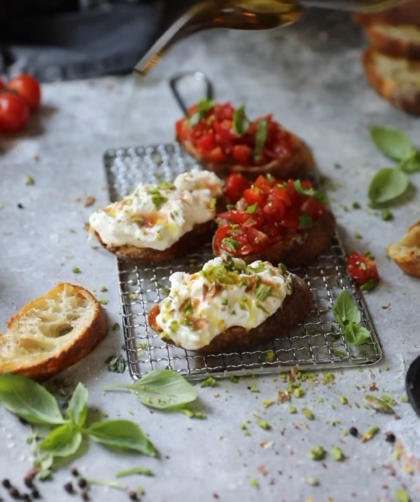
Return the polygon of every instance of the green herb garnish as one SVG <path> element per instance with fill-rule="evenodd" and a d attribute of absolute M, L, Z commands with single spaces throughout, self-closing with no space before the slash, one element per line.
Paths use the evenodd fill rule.
<path fill-rule="evenodd" d="M 267 138 L 268 128 L 268 123 L 266 119 L 262 119 L 258 121 L 256 134 L 255 139 L 254 158 L 259 159 L 263 152 Z"/>
<path fill-rule="evenodd" d="M 224 238 L 222 241 L 222 243 L 233 251 L 235 252 L 237 251 L 239 247 L 239 243 L 235 240 L 231 238 Z"/>
<path fill-rule="evenodd" d="M 108 364 L 108 370 L 112 372 L 121 373 L 125 372 L 126 366 L 126 361 L 122 355 L 117 355 L 119 356 L 110 356 L 110 357 L 106 359 L 105 363 Z"/>
<path fill-rule="evenodd" d="M 304 213 L 302 213 L 299 217 L 299 229 L 309 229 L 313 227 L 313 220 L 308 214 Z"/>
<path fill-rule="evenodd" d="M 256 203 L 252 205 L 247 207 L 246 212 L 246 213 L 250 214 L 254 214 L 256 212 L 258 205 L 258 203 Z"/>
<path fill-rule="evenodd" d="M 216 380 L 212 377 L 208 377 L 208 378 L 202 381 L 201 384 L 201 388 L 210 387 L 214 387 L 216 383 Z"/>
<path fill-rule="evenodd" d="M 233 130 L 237 136 L 243 136 L 247 131 L 249 127 L 249 121 L 246 115 L 245 106 L 246 105 L 242 105 L 235 110 L 233 120 Z"/>
<path fill-rule="evenodd" d="M 207 98 L 204 98 L 198 102 L 197 105 L 197 111 L 190 116 L 188 117 L 188 121 L 191 126 L 195 126 L 196 125 L 203 119 L 204 119 L 208 111 L 212 109 L 215 105 L 215 101 Z"/>
<path fill-rule="evenodd" d="M 294 187 L 297 193 L 308 197 L 312 197 L 317 199 L 324 204 L 328 202 L 328 198 L 323 192 L 315 190 L 314 188 L 304 188 L 302 185 L 300 180 L 295 180 L 294 183 Z"/>

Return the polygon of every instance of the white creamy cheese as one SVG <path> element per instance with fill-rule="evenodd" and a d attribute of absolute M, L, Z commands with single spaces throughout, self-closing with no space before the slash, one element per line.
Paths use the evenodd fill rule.
<path fill-rule="evenodd" d="M 208 345 L 220 333 L 233 326 L 243 327 L 248 331 L 260 325 L 281 307 L 286 296 L 292 292 L 291 276 L 267 262 L 257 261 L 247 266 L 242 259 L 217 257 L 205 264 L 201 272 L 191 275 L 187 273 L 177 272 L 170 277 L 171 287 L 169 295 L 160 305 L 160 312 L 155 321 L 164 330 L 161 336 L 170 338 L 178 345 L 188 350 L 196 350 Z"/>
<path fill-rule="evenodd" d="M 215 216 L 215 199 L 222 195 L 222 181 L 212 172 L 193 169 L 192 171 L 178 175 L 173 184 L 165 182 L 159 185 L 139 184 L 132 194 L 122 200 L 97 211 L 90 216 L 89 222 L 92 233 L 97 232 L 103 243 L 116 247 L 130 245 L 140 248 L 150 248 L 158 250 L 164 250 L 169 248 L 185 234 L 193 229 L 194 225 L 212 220 Z"/>

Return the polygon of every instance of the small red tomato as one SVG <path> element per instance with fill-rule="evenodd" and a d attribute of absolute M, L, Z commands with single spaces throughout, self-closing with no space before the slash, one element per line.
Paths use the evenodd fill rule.
<path fill-rule="evenodd" d="M 0 77 L 0 90 L 4 88 L 5 86 L 5 85 L 2 79 Z"/>
<path fill-rule="evenodd" d="M 316 199 L 312 197 L 308 197 L 306 201 L 302 204 L 301 208 L 301 212 L 304 213 L 308 214 L 314 221 L 318 220 L 325 210 L 325 208 L 321 202 Z"/>
<path fill-rule="evenodd" d="M 252 158 L 252 150 L 249 146 L 245 145 L 235 145 L 233 148 L 233 155 L 236 161 L 239 165 L 244 166 L 248 166 Z"/>
<path fill-rule="evenodd" d="M 41 90 L 39 82 L 33 77 L 29 75 L 21 75 L 12 79 L 11 79 L 7 85 L 7 89 L 10 89 L 15 91 L 25 100 L 31 111 L 33 111 L 39 107 L 41 99 Z"/>
<path fill-rule="evenodd" d="M 197 148 L 198 152 L 202 155 L 210 152 L 216 147 L 215 136 L 213 133 L 211 133 L 201 137 L 197 142 Z"/>
<path fill-rule="evenodd" d="M 226 184 L 225 193 L 229 200 L 234 204 L 242 198 L 244 192 L 250 185 L 248 180 L 242 174 L 236 173 L 232 173 L 227 177 Z"/>
<path fill-rule="evenodd" d="M 377 268 L 375 262 L 371 259 L 361 254 L 356 252 L 352 252 L 347 259 L 347 273 L 351 276 L 362 285 L 366 283 L 371 280 L 379 281 L 379 276 Z"/>
<path fill-rule="evenodd" d="M 264 205 L 265 199 L 265 198 L 263 194 L 259 188 L 255 187 L 247 189 L 244 192 L 244 197 L 248 205 L 253 205 L 256 203 L 260 206 Z"/>
<path fill-rule="evenodd" d="M 10 92 L 2 92 L 0 95 L 0 132 L 8 132 L 6 133 L 17 132 L 23 128 L 29 119 L 29 109 L 25 101 L 17 94 Z"/>
<path fill-rule="evenodd" d="M 206 158 L 210 161 L 215 163 L 219 163 L 224 162 L 227 158 L 227 156 L 219 146 L 206 155 Z"/>

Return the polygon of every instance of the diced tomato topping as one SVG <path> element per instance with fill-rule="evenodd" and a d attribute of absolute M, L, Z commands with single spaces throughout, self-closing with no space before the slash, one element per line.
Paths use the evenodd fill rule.
<path fill-rule="evenodd" d="M 209 161 L 216 163 L 221 163 L 225 161 L 227 157 L 227 156 L 222 150 L 220 147 L 217 147 L 211 151 L 206 157 Z"/>
<path fill-rule="evenodd" d="M 281 182 L 273 178 L 261 176 L 250 187 L 248 181 L 241 174 L 233 174 L 228 177 L 225 191 L 229 198 L 236 201 L 236 207 L 218 215 L 217 220 L 219 227 L 214 240 L 214 250 L 217 255 L 223 250 L 228 252 L 234 256 L 244 256 L 251 253 L 258 253 L 281 241 L 288 232 L 292 231 L 296 232 L 304 231 L 320 218 L 326 209 L 317 197 L 323 198 L 315 191 L 311 192 L 314 196 L 305 195 L 305 191 L 313 188 L 311 183 L 307 181 L 302 181 L 295 186 L 295 181 L 291 179 L 286 182 Z M 248 187 L 243 190 L 242 198 L 240 191 L 241 187 Z M 295 191 L 297 186 L 300 193 Z"/>
<path fill-rule="evenodd" d="M 347 259 L 347 270 L 348 274 L 354 278 L 358 282 L 362 285 L 372 280 L 379 281 L 379 276 L 377 268 L 375 263 L 372 259 L 357 252 L 352 252 Z"/>
<path fill-rule="evenodd" d="M 251 163 L 253 151 L 252 150 L 248 145 L 235 145 L 233 148 L 233 156 L 236 162 L 240 164 L 242 166 L 246 166 L 250 164 Z"/>
<path fill-rule="evenodd" d="M 215 134 L 211 133 L 200 138 L 197 143 L 197 149 L 199 153 L 203 155 L 213 151 L 216 147 Z"/>

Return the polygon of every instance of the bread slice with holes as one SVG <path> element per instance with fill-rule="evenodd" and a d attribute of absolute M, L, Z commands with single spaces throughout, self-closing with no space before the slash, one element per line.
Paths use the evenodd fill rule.
<path fill-rule="evenodd" d="M 404 58 L 394 58 L 370 49 L 363 54 L 363 62 L 367 80 L 377 93 L 387 100 L 396 107 L 408 113 L 415 115 L 420 115 L 420 61 L 411 60 Z"/>
<path fill-rule="evenodd" d="M 47 380 L 83 359 L 103 340 L 107 333 L 107 324 L 104 310 L 94 296 L 88 291 L 80 286 L 67 283 L 61 283 L 44 296 L 38 298 L 23 307 L 21 311 L 12 317 L 8 323 L 8 331 L 4 334 L 0 334 L 0 373 L 12 372 L 22 374 L 40 381 Z"/>
<path fill-rule="evenodd" d="M 409 227 L 408 232 L 398 244 L 390 244 L 387 248 L 387 253 L 396 264 L 407 274 L 420 277 L 420 221 Z"/>
<path fill-rule="evenodd" d="M 413 25 L 397 25 L 381 23 L 377 23 L 366 26 L 366 33 L 373 48 L 377 51 L 383 54 L 394 57 L 400 57 L 420 60 L 420 27 Z"/>

